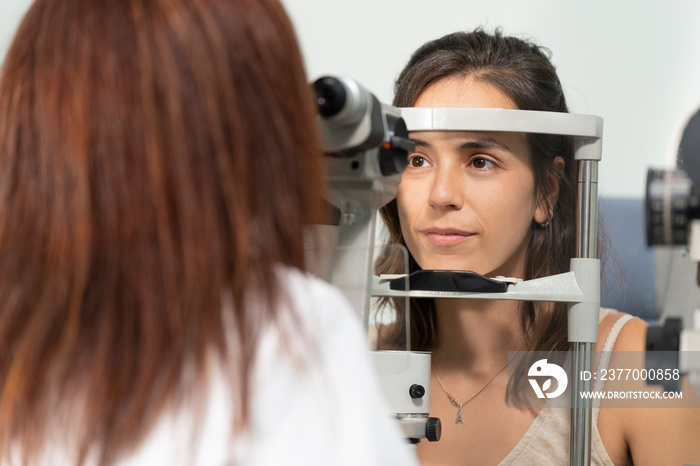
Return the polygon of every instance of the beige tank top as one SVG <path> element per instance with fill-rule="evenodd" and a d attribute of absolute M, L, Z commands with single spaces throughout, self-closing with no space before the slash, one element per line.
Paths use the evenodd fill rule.
<path fill-rule="evenodd" d="M 570 410 L 558 408 L 542 408 L 524 436 L 504 460 L 500 462 L 499 466 L 530 464 L 568 464 L 569 459 L 570 421 Z M 593 403 L 592 416 L 591 441 L 591 465 L 614 466 L 603 446 L 597 426 L 600 401 Z M 603 352 L 611 352 L 621 329 L 633 316 L 620 313 L 621 317 L 616 322 L 608 335 L 603 348 Z M 601 308 L 600 320 L 617 311 Z M 607 369 L 609 361 L 602 357 L 597 370 Z"/>

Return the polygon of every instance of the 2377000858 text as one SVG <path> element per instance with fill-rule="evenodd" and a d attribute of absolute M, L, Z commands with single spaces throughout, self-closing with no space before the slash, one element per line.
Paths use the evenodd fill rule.
<path fill-rule="evenodd" d="M 680 380 L 680 373 L 679 369 L 603 369 L 597 372 L 583 371 L 580 374 L 580 380 L 584 380 L 621 381 L 653 381 L 676 380 Z"/>

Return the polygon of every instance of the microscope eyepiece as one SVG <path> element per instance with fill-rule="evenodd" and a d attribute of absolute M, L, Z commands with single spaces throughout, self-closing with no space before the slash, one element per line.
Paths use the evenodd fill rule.
<path fill-rule="evenodd" d="M 324 76 L 318 79 L 313 84 L 316 95 L 319 114 L 334 125 L 345 127 L 357 125 L 364 117 L 371 114 L 373 106 L 372 101 L 374 97 L 356 82 L 348 78 Z"/>
<path fill-rule="evenodd" d="M 319 113 L 322 117 L 327 118 L 337 115 L 342 110 L 346 103 L 347 95 L 345 88 L 338 79 L 330 77 L 326 77 L 316 80 L 313 85 L 316 95 L 316 99 Z"/>

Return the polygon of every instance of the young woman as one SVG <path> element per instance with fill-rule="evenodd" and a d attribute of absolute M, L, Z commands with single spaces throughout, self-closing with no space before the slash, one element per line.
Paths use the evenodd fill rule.
<path fill-rule="evenodd" d="M 570 141 L 564 137 L 502 132 L 424 131 L 410 133 L 417 149 L 409 157 L 396 200 L 382 211 L 392 242 L 404 244 L 410 252 L 410 269 L 470 270 L 486 276 L 503 276 L 531 279 L 568 271 L 575 248 L 575 168 Z M 508 351 L 560 351 L 568 349 L 566 304 L 481 300 L 416 300 L 411 303 L 411 334 L 413 349 L 432 351 L 431 414 L 442 419 L 442 439 L 435 443 L 421 442 L 418 446 L 419 459 L 424 465 L 493 464 L 566 464 L 569 460 L 569 410 L 508 408 L 506 396 Z M 416 51 L 397 80 L 394 105 L 401 107 L 483 107 L 560 112 L 568 111 L 558 76 L 544 49 L 523 40 L 477 30 L 471 33 L 455 33 L 428 43 Z M 696 410 L 628 409 L 593 410 L 592 464 L 623 465 L 633 458 L 635 464 L 680 464 L 700 461 L 700 417 Z M 601 314 L 599 341 L 594 349 L 643 351 L 646 323 L 606 309 Z M 398 325 L 386 343 L 398 342 L 405 331 Z M 392 272 L 393 256 L 378 267 L 383 272 Z"/>
<path fill-rule="evenodd" d="M 414 460 L 383 405 L 358 318 L 340 292 L 304 273 L 302 226 L 322 220 L 323 164 L 315 121 L 316 110 L 291 24 L 277 0 L 37 0 L 27 13 L 6 56 L 0 84 L 0 465 L 123 465 L 412 464 Z"/>

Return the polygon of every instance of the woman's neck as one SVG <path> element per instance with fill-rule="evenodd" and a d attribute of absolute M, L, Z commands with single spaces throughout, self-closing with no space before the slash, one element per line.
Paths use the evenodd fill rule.
<path fill-rule="evenodd" d="M 455 370 L 472 372 L 476 374 L 484 372 L 492 372 L 494 367 L 502 366 L 507 360 L 507 352 L 520 350 L 524 347 L 525 335 L 522 329 L 520 303 L 516 301 L 489 300 L 440 299 L 435 301 L 438 331 L 438 345 L 433 351 L 433 365 L 445 371 Z"/>

